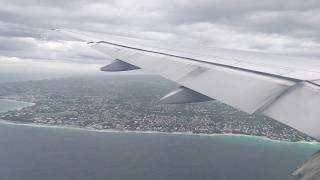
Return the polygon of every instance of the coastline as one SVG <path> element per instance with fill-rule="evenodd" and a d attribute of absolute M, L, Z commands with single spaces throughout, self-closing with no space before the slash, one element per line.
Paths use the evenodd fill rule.
<path fill-rule="evenodd" d="M 254 138 L 271 142 L 284 143 L 301 144 L 316 145 L 320 145 L 320 142 L 313 141 L 313 142 L 302 141 L 294 142 L 283 140 L 272 139 L 265 136 L 258 136 L 242 134 L 230 134 L 232 133 L 226 134 L 200 134 L 202 133 L 197 134 L 190 132 L 170 132 L 148 131 L 139 131 L 127 130 L 105 129 L 99 129 L 87 127 L 83 127 L 68 125 L 56 125 L 40 123 L 27 122 L 11 121 L 0 119 L 0 123 L 6 124 L 17 125 L 34 127 L 51 128 L 71 129 L 76 130 L 89 131 L 93 132 L 110 133 L 126 133 L 147 134 L 154 134 L 175 135 L 181 135 L 202 136 L 212 137 L 215 136 L 220 136 L 229 137 L 227 136 L 237 137 Z M 0 100 L 10 102 L 23 103 L 24 105 L 23 106 L 12 109 L 13 110 L 18 110 L 18 111 L 26 107 L 29 107 L 35 105 L 35 103 L 16 100 L 12 99 L 8 99 L 2 98 L 0 96 Z M 2 112 L 1 110 L 0 113 Z M 2 111 L 5 112 L 7 111 Z"/>
<path fill-rule="evenodd" d="M 190 132 L 169 132 L 147 131 L 137 131 L 123 130 L 107 129 L 103 129 L 87 128 L 68 125 L 51 125 L 47 124 L 31 123 L 25 123 L 21 122 L 11 121 L 0 119 L 0 123 L 12 125 L 25 126 L 33 127 L 46 128 L 55 128 L 64 129 L 77 130 L 93 132 L 104 133 L 119 133 L 140 134 L 152 134 L 173 135 L 201 136 L 210 137 L 215 137 L 219 136 L 224 137 L 236 137 L 249 138 L 253 138 L 265 141 L 273 142 L 278 143 L 299 144 L 312 145 L 320 145 L 320 142 L 309 142 L 305 141 L 293 142 L 283 140 L 279 140 L 271 139 L 267 137 L 263 136 L 256 136 L 241 134 L 197 134 Z"/>

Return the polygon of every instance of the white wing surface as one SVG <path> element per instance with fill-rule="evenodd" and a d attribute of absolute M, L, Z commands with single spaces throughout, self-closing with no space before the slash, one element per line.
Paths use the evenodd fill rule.
<path fill-rule="evenodd" d="M 190 90 L 201 94 L 208 99 L 214 99 L 248 113 L 261 113 L 320 140 L 320 60 L 305 58 L 290 57 L 279 55 L 212 48 L 207 48 L 196 46 L 176 46 L 164 43 L 158 44 L 153 42 L 127 38 L 122 38 L 113 36 L 95 37 L 93 38 L 82 33 L 67 30 L 62 32 L 67 35 L 93 43 L 92 48 L 97 50 L 121 61 L 115 65 L 117 70 L 131 70 L 139 67 L 153 73 L 161 75 L 165 78 L 176 82 Z M 126 69 L 126 64 L 131 67 Z"/>

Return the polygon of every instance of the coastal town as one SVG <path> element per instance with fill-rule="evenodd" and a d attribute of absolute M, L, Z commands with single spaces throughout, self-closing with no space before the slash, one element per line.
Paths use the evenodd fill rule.
<path fill-rule="evenodd" d="M 267 137 L 271 139 L 291 141 L 295 142 L 300 141 L 313 141 L 313 139 L 291 128 L 269 118 L 259 115 L 249 115 L 227 106 L 216 101 L 192 104 L 174 105 L 165 105 L 157 103 L 159 98 L 171 90 L 177 87 L 176 84 L 166 81 L 156 76 L 135 76 L 129 78 L 125 76 L 113 77 L 104 77 L 71 78 L 25 82 L 7 83 L 1 84 L 0 93 L 2 99 L 10 99 L 28 102 L 32 102 L 34 105 L 17 110 L 0 113 L 0 119 L 16 122 L 61 126 L 68 126 L 101 130 L 134 131 L 144 132 L 146 131 L 171 133 L 172 132 L 202 134 L 237 134 L 259 136 Z"/>

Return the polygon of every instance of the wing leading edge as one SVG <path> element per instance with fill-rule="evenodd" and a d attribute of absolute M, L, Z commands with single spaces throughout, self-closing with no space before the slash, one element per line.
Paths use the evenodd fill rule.
<path fill-rule="evenodd" d="M 224 103 L 251 114 L 256 113 L 263 114 L 303 132 L 319 140 L 320 140 L 320 111 L 317 109 L 320 104 L 320 88 L 318 82 L 320 71 L 314 70 L 309 70 L 304 67 L 300 69 L 287 63 L 282 63 L 281 66 L 272 66 L 269 61 L 260 59 L 254 64 L 246 62 L 231 63 L 229 57 L 224 60 L 220 54 L 219 59 L 212 58 L 205 56 L 196 56 L 203 58 L 199 59 L 194 56 L 182 56 L 173 54 L 169 51 L 156 49 L 141 48 L 141 45 L 137 46 L 103 41 L 94 42 L 92 48 L 122 61 L 136 68 L 141 68 L 153 73 L 158 74 L 167 79 L 177 82 L 182 86 Z M 259 57 L 255 55 L 247 58 Z M 231 50 L 229 56 L 233 55 Z"/>

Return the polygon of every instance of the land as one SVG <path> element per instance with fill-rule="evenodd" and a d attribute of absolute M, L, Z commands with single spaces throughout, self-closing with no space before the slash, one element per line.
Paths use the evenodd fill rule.
<path fill-rule="evenodd" d="M 31 102 L 35 105 L 18 110 L 0 113 L 0 118 L 9 121 L 24 123 L 31 123 L 51 125 L 71 126 L 83 128 L 115 130 L 124 131 L 144 131 L 192 133 L 199 134 L 241 134 L 259 136 L 264 136 L 273 139 L 291 141 L 313 141 L 313 139 L 289 127 L 271 119 L 260 115 L 249 115 L 216 101 L 192 104 L 174 105 L 162 105 L 158 103 L 159 98 L 179 86 L 177 84 L 167 81 L 157 76 L 147 75 L 108 75 L 104 76 L 95 76 L 19 82 L 7 83 L 0 83 L 0 98 Z"/>

